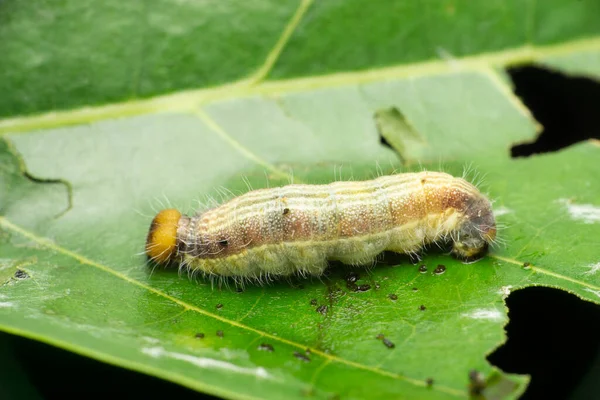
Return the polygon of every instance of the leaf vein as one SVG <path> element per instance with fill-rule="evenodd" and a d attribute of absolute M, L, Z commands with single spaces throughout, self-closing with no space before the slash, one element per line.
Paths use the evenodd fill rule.
<path fill-rule="evenodd" d="M 583 286 L 584 287 L 596 290 L 600 290 L 600 287 L 566 276 L 560 274 L 546 269 L 538 266 L 531 265 L 530 267 L 532 272 L 537 272 L 560 279 Z M 515 259 L 494 254 L 490 256 L 502 261 L 513 264 L 523 266 L 524 262 Z"/>
<path fill-rule="evenodd" d="M 268 54 L 262 66 L 253 74 L 247 80 L 253 84 L 261 82 L 270 72 L 282 53 L 290 38 L 302 20 L 307 11 L 313 3 L 313 0 L 301 0 L 301 1 L 296 11 L 282 32 L 279 38 L 272 49 Z"/>
<path fill-rule="evenodd" d="M 265 168 L 282 178 L 291 179 L 290 175 L 264 160 L 244 146 L 230 135 L 219 125 L 202 109 L 195 109 L 192 113 L 206 124 L 210 129 L 212 131 L 216 133 L 234 149 L 243 155 L 248 159 Z"/>

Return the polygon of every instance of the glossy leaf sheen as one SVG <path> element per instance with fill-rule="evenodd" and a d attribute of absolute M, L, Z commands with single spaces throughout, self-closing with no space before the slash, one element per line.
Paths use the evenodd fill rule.
<path fill-rule="evenodd" d="M 600 301 L 600 202 L 599 145 L 588 141 L 556 153 L 511 160 L 510 145 L 534 139 L 536 124 L 494 66 L 493 55 L 479 63 L 466 60 L 464 69 L 435 60 L 419 69 L 409 63 L 431 59 L 441 47 L 459 58 L 530 44 L 564 44 L 560 51 L 536 52 L 537 61 L 573 72 L 600 77 L 597 41 L 570 45 L 570 40 L 599 33 L 589 17 L 597 3 L 552 0 L 553 6 L 531 3 L 523 14 L 520 6 L 438 1 L 426 13 L 410 1 L 400 10 L 388 10 L 389 2 L 373 2 L 373 19 L 359 19 L 364 36 L 348 28 L 361 7 L 357 2 L 248 2 L 248 11 L 226 2 L 211 4 L 212 19 L 189 2 L 157 1 L 152 10 L 111 9 L 111 1 L 93 7 L 67 1 L 62 11 L 49 10 L 73 24 L 49 35 L 48 41 L 73 41 L 72 46 L 28 58 L 26 40 L 47 31 L 30 15 L 26 4 L 8 0 L 0 3 L 0 35 L 10 38 L 10 57 L 2 59 L 0 114 L 6 116 L 106 102 L 228 82 L 263 70 L 248 86 L 217 87 L 212 95 L 166 100 L 163 106 L 136 116 L 136 104 L 115 104 L 114 115 L 63 111 L 55 117 L 0 120 L 0 282 L 0 329 L 228 398 L 467 398 L 470 370 L 482 371 L 488 382 L 486 395 L 515 399 L 526 387 L 527 377 L 504 374 L 490 366 L 484 357 L 503 342 L 507 314 L 503 300 L 511 290 L 534 285 L 556 286 L 595 303 Z M 493 199 L 504 243 L 476 264 L 463 264 L 439 252 L 425 255 L 426 274 L 404 257 L 387 255 L 373 270 L 355 269 L 367 291 L 353 291 L 344 278 L 350 268 L 336 263 L 326 277 L 248 287 L 243 291 L 211 288 L 210 283 L 160 269 L 150 271 L 141 253 L 153 212 L 169 203 L 189 213 L 211 197 L 220 202 L 228 190 L 237 195 L 256 188 L 296 182 L 325 183 L 338 179 L 371 179 L 378 174 L 420 169 L 419 165 L 460 175 L 468 164 L 485 177 L 482 188 Z M 401 154 L 381 145 L 374 115 L 395 107 L 410 130 L 388 128 Z M 89 37 L 71 35 L 90 18 L 84 11 L 92 9 L 99 22 L 117 14 L 119 19 L 105 31 L 89 28 Z M 108 42 L 93 35 L 121 31 L 125 25 L 133 42 Z M 97 39 L 103 46 L 83 61 L 95 69 L 78 70 L 82 49 Z M 357 70 L 348 76 L 329 75 L 305 82 L 294 77 Z M 289 41 L 274 52 L 280 34 L 288 29 Z M 125 67 L 144 71 L 134 83 Z M 480 18 L 486 35 L 472 35 Z M 390 37 L 392 24 L 405 30 Z M 442 275 L 432 273 L 439 264 L 447 268 Z M 288 80 L 269 84 L 269 76 Z M 563 30 L 565 14 L 573 21 Z M 443 22 L 456 28 L 448 35 Z M 390 349 L 378 335 L 395 344 Z M 385 65 L 380 77 L 372 72 Z M 401 42 L 407 51 L 394 51 Z M 406 24 L 389 17 L 398 14 Z"/>

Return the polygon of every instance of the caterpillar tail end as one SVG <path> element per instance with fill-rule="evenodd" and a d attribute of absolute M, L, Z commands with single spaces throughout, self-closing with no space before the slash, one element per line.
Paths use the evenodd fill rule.
<path fill-rule="evenodd" d="M 146 241 L 146 255 L 152 260 L 159 263 L 166 263 L 171 260 L 175 253 L 177 248 L 177 232 L 179 221 L 181 217 L 181 213 L 174 209 L 166 209 L 159 212 L 152 221 Z"/>

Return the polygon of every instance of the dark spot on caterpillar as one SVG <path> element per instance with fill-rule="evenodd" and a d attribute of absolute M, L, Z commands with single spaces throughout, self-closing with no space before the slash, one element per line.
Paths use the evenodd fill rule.
<path fill-rule="evenodd" d="M 223 308 L 223 304 L 220 303 L 216 305 L 216 308 L 219 309 Z"/>
<path fill-rule="evenodd" d="M 263 343 L 258 346 L 258 350 L 262 351 L 273 352 L 274 350 L 273 346 L 269 344 Z"/>
<path fill-rule="evenodd" d="M 205 336 L 205 334 L 203 333 L 196 333 L 195 336 L 195 338 L 199 339 L 203 339 Z"/>
<path fill-rule="evenodd" d="M 294 353 L 294 357 L 305 362 L 309 362 L 311 361 L 310 359 L 307 355 L 297 351 L 295 352 Z"/>
<path fill-rule="evenodd" d="M 310 304 L 314 306 L 318 305 L 317 304 L 317 299 L 311 299 Z"/>
<path fill-rule="evenodd" d="M 417 287 L 413 287 L 412 290 L 416 292 L 417 290 L 418 292 L 418 288 Z"/>
<path fill-rule="evenodd" d="M 469 373 L 469 380 L 470 382 L 469 387 L 469 391 L 472 396 L 476 396 L 481 395 L 486 386 L 486 384 L 482 373 L 476 370 L 471 370 Z"/>
<path fill-rule="evenodd" d="M 354 283 L 360 279 L 359 275 L 355 272 L 350 272 L 345 278 L 346 282 L 349 284 L 350 284 Z"/>
<path fill-rule="evenodd" d="M 419 272 L 422 273 L 426 273 L 427 271 L 427 266 L 424 264 L 419 266 Z"/>
<path fill-rule="evenodd" d="M 524 264 L 523 262 L 523 268 L 525 269 L 529 269 L 531 268 L 531 264 L 529 262 L 525 262 Z"/>
<path fill-rule="evenodd" d="M 219 337 L 223 337 L 224 335 L 223 331 L 222 330 L 218 330 L 217 329 L 216 334 Z"/>
<path fill-rule="evenodd" d="M 446 266 L 439 264 L 434 271 L 434 274 L 439 275 L 443 274 L 446 270 Z"/>
<path fill-rule="evenodd" d="M 28 273 L 20 269 L 17 269 L 15 273 L 14 272 L 14 277 L 18 279 L 26 279 L 30 277 Z"/>
<path fill-rule="evenodd" d="M 361 292 L 365 292 L 371 289 L 371 286 L 368 284 L 362 284 L 364 285 L 359 285 L 356 287 L 356 291 Z"/>
<path fill-rule="evenodd" d="M 390 294 L 389 297 L 390 299 L 395 301 L 395 300 L 399 299 L 398 298 L 396 294 Z"/>
<path fill-rule="evenodd" d="M 290 209 L 286 207 L 286 208 L 283 209 L 283 215 L 286 215 L 290 213 Z"/>
<path fill-rule="evenodd" d="M 383 333 L 381 333 L 377 335 L 376 338 L 376 339 L 380 340 L 384 339 L 384 337 Z"/>
<path fill-rule="evenodd" d="M 238 287 L 237 289 L 236 287 L 236 292 L 238 293 L 242 293 L 244 290 L 242 288 Z"/>
<path fill-rule="evenodd" d="M 227 245 L 229 244 L 227 239 L 221 239 L 217 242 L 220 246 L 225 247 L 229 246 Z"/>
<path fill-rule="evenodd" d="M 324 315 L 326 314 L 328 309 L 327 305 L 322 305 L 316 308 L 317 313 L 318 312 Z"/>
<path fill-rule="evenodd" d="M 424 305 L 420 305 L 419 308 L 419 310 L 424 311 L 426 310 L 426 307 Z"/>
<path fill-rule="evenodd" d="M 434 379 L 430 377 L 431 378 L 427 378 L 425 382 L 428 387 L 431 387 L 433 385 L 434 381 Z"/>

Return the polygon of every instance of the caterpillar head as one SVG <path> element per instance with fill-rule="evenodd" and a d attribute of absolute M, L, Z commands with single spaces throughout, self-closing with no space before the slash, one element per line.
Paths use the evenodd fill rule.
<path fill-rule="evenodd" d="M 152 221 L 146 241 L 146 255 L 152 260 L 159 263 L 166 263 L 172 259 L 176 252 L 177 248 L 177 232 L 179 221 L 181 217 L 181 213 L 174 209 L 167 209 L 159 212 Z"/>
<path fill-rule="evenodd" d="M 482 257 L 486 252 L 490 244 L 494 242 L 497 232 L 495 218 L 491 209 L 491 205 L 487 199 L 482 197 L 476 199 L 470 203 L 465 212 L 463 221 L 456 233 L 452 251 L 458 258 L 468 262 L 474 261 Z"/>

